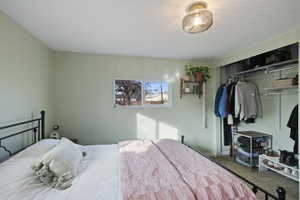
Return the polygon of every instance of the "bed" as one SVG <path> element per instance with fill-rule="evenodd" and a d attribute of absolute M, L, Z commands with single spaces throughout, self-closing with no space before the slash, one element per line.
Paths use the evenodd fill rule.
<path fill-rule="evenodd" d="M 0 147 L 10 155 L 10 159 L 0 164 L 0 200 L 79 200 L 85 199 L 94 200 L 119 200 L 176 199 L 184 200 L 203 199 L 255 199 L 254 193 L 259 191 L 265 193 L 265 199 L 271 199 L 285 200 L 285 192 L 283 188 L 278 188 L 278 197 L 267 192 L 263 189 L 231 171 L 211 161 L 189 145 L 184 144 L 184 138 L 182 137 L 182 144 L 173 140 L 143 140 L 123 141 L 118 144 L 106 145 L 96 145 L 80 146 L 81 150 L 87 154 L 81 162 L 78 174 L 74 180 L 72 186 L 65 190 L 57 190 L 46 186 L 33 176 L 33 172 L 29 166 L 40 156 L 47 152 L 57 144 L 59 140 L 48 139 L 44 139 L 45 112 L 42 110 L 40 118 L 0 127 L 0 130 L 6 129 L 27 124 L 31 124 L 32 128 L 27 128 L 5 136 L 0 138 Z M 17 136 L 27 132 L 33 135 L 32 142 L 21 150 L 13 152 L 4 145 L 3 141 L 9 138 Z M 251 190 L 244 182 L 252 186 Z"/>
<path fill-rule="evenodd" d="M 120 200 L 121 196 L 119 184 L 119 176 L 118 149 L 117 145 L 106 145 L 82 146 L 82 150 L 86 153 L 79 170 L 78 176 L 74 179 L 73 184 L 69 189 L 60 191 L 46 186 L 35 177 L 31 168 L 29 167 L 37 158 L 57 144 L 58 140 L 45 139 L 27 148 L 5 162 L 0 167 L 0 200 L 52 200 L 56 199 L 62 200 L 103 199 L 111 199 Z"/>

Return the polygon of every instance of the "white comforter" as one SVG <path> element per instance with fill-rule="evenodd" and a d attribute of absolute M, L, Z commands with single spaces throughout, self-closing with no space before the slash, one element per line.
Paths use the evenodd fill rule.
<path fill-rule="evenodd" d="M 87 156 L 81 162 L 78 176 L 74 179 L 72 187 L 62 191 L 56 190 L 48 187 L 43 184 L 33 175 L 33 171 L 30 167 L 35 160 L 54 146 L 58 142 L 55 140 L 44 140 L 28 148 L 0 165 L 0 200 L 118 200 L 122 199 L 119 183 L 119 160 L 118 145 L 107 145 L 81 146 L 82 150 L 86 152 Z"/>

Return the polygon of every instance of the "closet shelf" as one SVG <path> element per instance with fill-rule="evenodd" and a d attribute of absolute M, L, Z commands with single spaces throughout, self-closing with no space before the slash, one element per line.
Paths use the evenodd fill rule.
<path fill-rule="evenodd" d="M 293 90 L 293 92 L 293 93 L 297 93 L 298 91 L 299 90 L 294 90 L 292 89 L 298 89 L 298 85 L 294 85 L 296 86 L 292 86 L 283 88 L 264 88 L 264 92 L 263 95 L 272 95 L 287 94 L 292 94 L 291 92 L 285 93 L 281 93 L 284 91 L 288 90 Z"/>
<path fill-rule="evenodd" d="M 293 86 L 280 88 L 264 88 L 264 91 L 268 92 L 268 91 L 272 92 L 273 91 L 281 91 L 285 90 L 298 89 L 298 85 Z"/>
<path fill-rule="evenodd" d="M 239 76 L 252 73 L 261 71 L 265 71 L 268 72 L 270 70 L 274 70 L 278 68 L 293 64 L 297 64 L 298 63 L 298 59 L 293 59 L 289 60 L 277 63 L 261 66 L 253 69 L 248 70 L 235 73 L 234 76 Z"/>

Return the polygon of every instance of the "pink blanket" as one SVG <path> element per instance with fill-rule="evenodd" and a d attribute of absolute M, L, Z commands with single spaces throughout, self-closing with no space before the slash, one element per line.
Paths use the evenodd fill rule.
<path fill-rule="evenodd" d="M 236 177 L 191 149 L 173 140 L 165 139 L 153 141 L 149 140 L 141 140 L 127 141 L 119 143 L 121 164 L 121 183 L 123 198 L 125 200 L 233 200 L 255 200 L 255 196 L 250 189 L 246 186 Z"/>

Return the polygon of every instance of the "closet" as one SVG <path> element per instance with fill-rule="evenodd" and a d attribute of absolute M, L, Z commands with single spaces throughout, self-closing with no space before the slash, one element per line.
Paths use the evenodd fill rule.
<path fill-rule="evenodd" d="M 223 116 L 220 117 L 221 152 L 223 155 L 232 154 L 233 149 L 231 145 L 233 140 L 233 133 L 240 131 L 254 131 L 268 134 L 272 136 L 272 150 L 276 152 L 280 149 L 283 150 L 292 151 L 295 143 L 290 137 L 290 128 L 287 127 L 288 120 L 294 107 L 298 104 L 298 65 L 299 47 L 298 43 L 289 45 L 258 55 L 223 66 L 220 69 L 220 76 L 221 84 L 226 85 L 242 82 L 256 85 L 260 100 L 257 100 L 257 104 L 254 110 L 259 109 L 259 102 L 261 102 L 262 110 L 261 117 L 259 112 L 253 114 L 252 112 L 246 117 L 241 117 L 240 122 L 234 123 L 234 125 L 228 124 L 228 118 Z M 219 111 L 218 105 L 215 105 L 215 113 Z M 252 97 L 250 93 L 248 97 Z"/>

